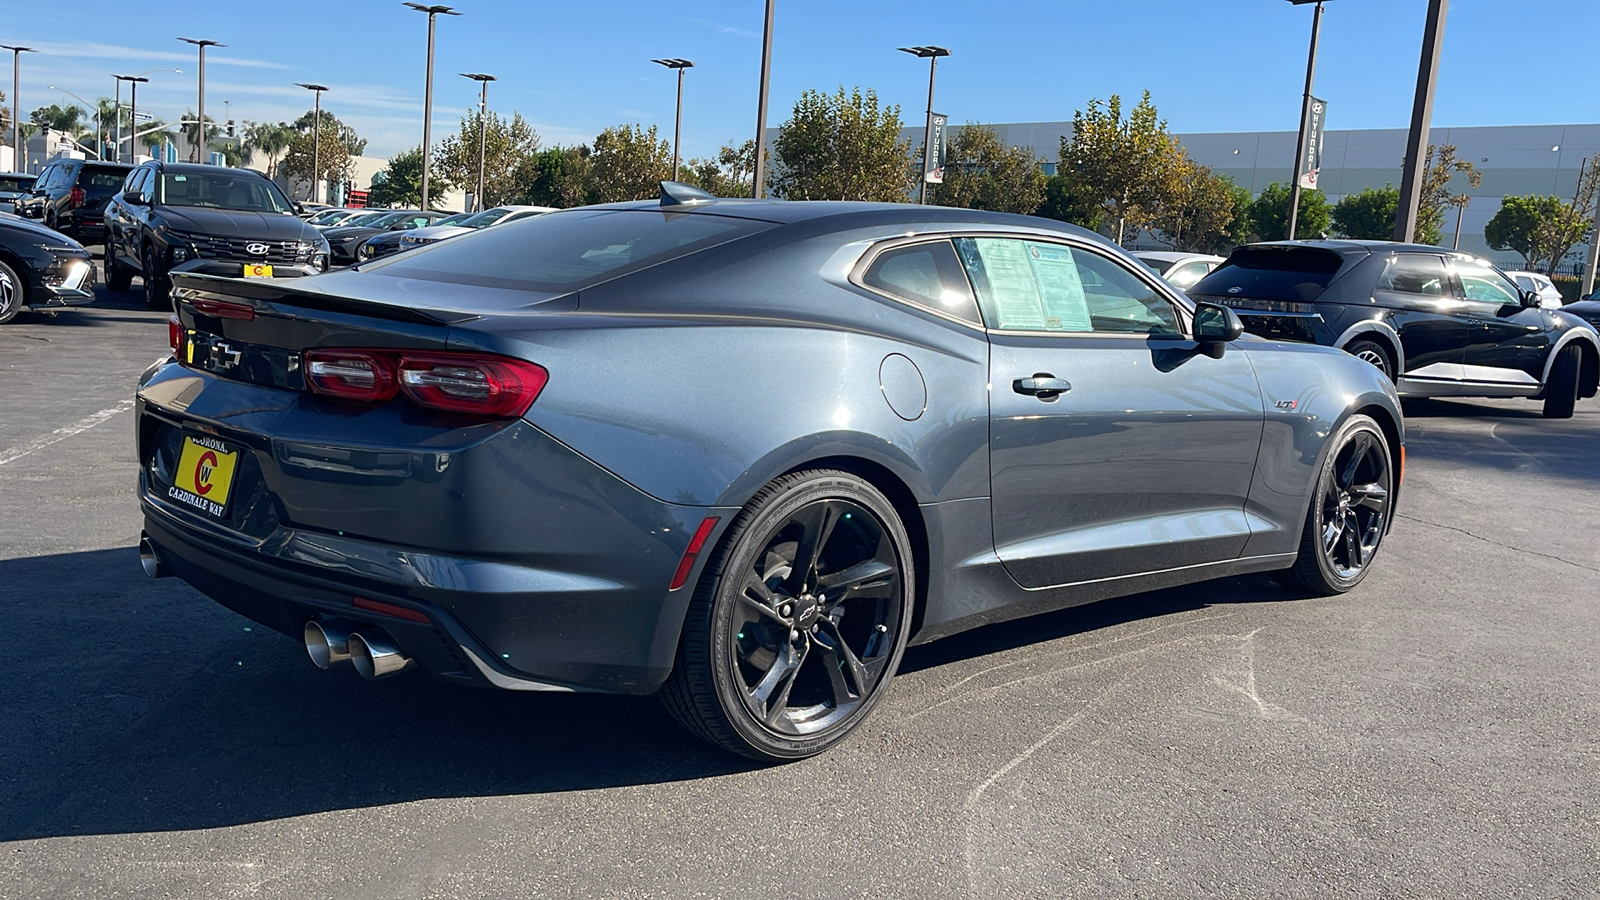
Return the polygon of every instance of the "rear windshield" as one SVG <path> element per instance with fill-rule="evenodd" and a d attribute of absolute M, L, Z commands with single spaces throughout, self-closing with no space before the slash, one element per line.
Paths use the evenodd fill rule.
<path fill-rule="evenodd" d="M 79 176 L 77 186 L 83 189 L 88 198 L 108 198 L 120 191 L 129 172 L 128 168 L 101 167 L 86 165 Z"/>
<path fill-rule="evenodd" d="M 0 192 L 20 192 L 30 190 L 35 180 L 34 176 L 8 176 L 0 175 Z"/>
<path fill-rule="evenodd" d="M 1343 260 L 1339 254 L 1324 249 L 1308 247 L 1256 247 L 1236 249 L 1224 263 L 1189 289 L 1188 294 L 1292 302 L 1311 302 L 1321 295 L 1340 268 Z"/>
<path fill-rule="evenodd" d="M 368 267 L 388 275 L 444 282 L 549 292 L 568 291 L 769 229 L 774 223 L 712 215 L 642 210 L 580 209 L 535 216 L 432 245 Z"/>

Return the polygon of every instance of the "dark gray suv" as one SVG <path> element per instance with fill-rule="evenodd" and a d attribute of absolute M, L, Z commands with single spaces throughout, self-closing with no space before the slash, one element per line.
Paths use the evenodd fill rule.
<path fill-rule="evenodd" d="M 1600 375 L 1600 336 L 1592 325 L 1564 311 L 1540 309 L 1538 296 L 1522 290 L 1495 266 L 1468 254 L 1430 246 L 1370 241 L 1321 240 L 1254 244 L 1238 247 L 1223 264 L 1187 292 L 1196 301 L 1223 304 L 1238 312 L 1247 331 L 1264 337 L 1338 347 L 1376 366 L 1394 382 L 1401 396 L 1523 397 L 1543 400 L 1546 417 L 1570 418 L 1577 399 L 1595 396 Z"/>

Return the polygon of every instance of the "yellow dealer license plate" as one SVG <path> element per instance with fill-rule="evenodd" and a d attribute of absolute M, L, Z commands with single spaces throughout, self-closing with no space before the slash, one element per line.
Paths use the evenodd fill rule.
<path fill-rule="evenodd" d="M 269 278 L 273 277 L 273 268 L 271 265 L 259 264 L 244 264 L 243 269 L 243 276 L 247 278 Z"/>
<path fill-rule="evenodd" d="M 223 517 L 237 461 L 237 452 L 228 450 L 221 442 L 205 437 L 185 437 L 180 458 L 169 493 L 170 498 L 214 517 Z"/>

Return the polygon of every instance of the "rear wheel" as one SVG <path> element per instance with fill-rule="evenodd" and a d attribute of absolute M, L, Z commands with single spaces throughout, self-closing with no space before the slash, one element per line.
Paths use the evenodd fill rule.
<path fill-rule="evenodd" d="M 165 274 L 160 267 L 153 248 L 147 244 L 141 253 L 142 275 L 145 303 L 151 310 L 171 309 L 170 290 Z"/>
<path fill-rule="evenodd" d="M 0 261 L 0 324 L 8 323 L 18 314 L 25 302 L 24 288 L 22 280 L 14 270 L 4 263 Z"/>
<path fill-rule="evenodd" d="M 1388 528 L 1394 479 L 1387 440 L 1375 420 L 1363 415 L 1352 416 L 1338 432 L 1320 471 L 1305 522 L 1295 566 L 1282 573 L 1282 580 L 1291 586 L 1321 597 L 1354 589 L 1367 574 Z"/>
<path fill-rule="evenodd" d="M 1550 370 L 1549 378 L 1545 387 L 1545 397 L 1542 413 L 1545 418 L 1569 418 L 1573 415 L 1579 392 L 1579 380 L 1582 367 L 1582 348 L 1574 344 L 1570 344 L 1560 350 Z"/>
<path fill-rule="evenodd" d="M 1382 345 L 1372 340 L 1361 339 L 1353 342 L 1345 348 L 1349 354 L 1369 363 L 1379 370 L 1393 383 L 1397 376 L 1395 363 L 1388 349 Z"/>
<path fill-rule="evenodd" d="M 785 475 L 763 489 L 737 516 L 707 566 L 689 610 L 674 670 L 660 694 L 665 706 L 691 733 L 733 752 L 762 761 L 798 760 L 825 751 L 849 735 L 883 698 L 906 644 L 915 589 L 911 546 L 904 527 L 890 502 L 866 480 L 840 470 L 817 470 Z"/>

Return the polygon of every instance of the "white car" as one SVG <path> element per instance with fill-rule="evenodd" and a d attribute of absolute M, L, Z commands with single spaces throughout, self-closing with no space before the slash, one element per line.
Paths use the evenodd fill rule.
<path fill-rule="evenodd" d="M 1212 255 L 1166 251 L 1133 251 L 1132 255 L 1165 279 L 1170 284 L 1180 290 L 1186 290 L 1226 260 L 1222 257 Z"/>
<path fill-rule="evenodd" d="M 350 224 L 349 219 L 374 211 L 362 208 L 332 208 L 318 212 L 307 219 L 308 223 L 318 228 L 329 228 L 344 224 Z"/>
<path fill-rule="evenodd" d="M 524 205 L 510 205 L 490 208 L 454 224 L 430 226 L 406 232 L 401 238 L 401 250 L 408 250 L 479 229 L 505 223 L 556 210 L 551 207 Z"/>
<path fill-rule="evenodd" d="M 1548 276 L 1536 272 L 1524 271 L 1508 271 L 1504 273 L 1513 279 L 1522 289 L 1536 293 L 1540 296 L 1540 307 L 1547 309 L 1558 309 L 1564 305 L 1564 298 Z"/>

